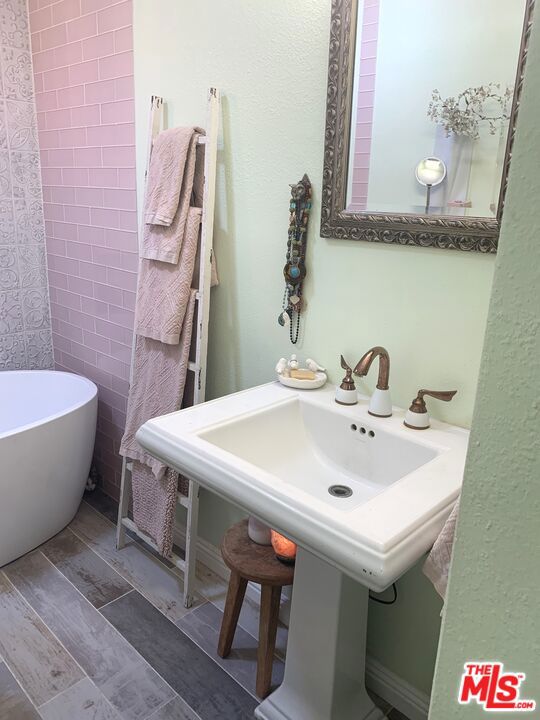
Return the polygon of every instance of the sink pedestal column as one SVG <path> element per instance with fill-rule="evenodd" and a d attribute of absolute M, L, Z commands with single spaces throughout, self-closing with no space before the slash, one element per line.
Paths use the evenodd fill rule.
<path fill-rule="evenodd" d="M 284 681 L 280 687 L 258 706 L 254 716 L 260 720 L 382 720 L 385 714 L 374 705 L 365 688 L 365 666 L 367 619 L 369 592 L 367 588 L 347 577 L 342 572 L 299 547 L 296 563 Z"/>

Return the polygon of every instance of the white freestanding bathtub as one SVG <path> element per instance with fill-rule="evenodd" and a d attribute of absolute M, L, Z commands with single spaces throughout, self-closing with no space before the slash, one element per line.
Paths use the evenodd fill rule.
<path fill-rule="evenodd" d="M 97 411 L 97 388 L 91 381 L 73 374 L 51 371 L 2 371 L 0 375 L 0 567 L 29 551 L 59 532 L 72 520 L 81 501 L 91 462 L 95 438 Z"/>

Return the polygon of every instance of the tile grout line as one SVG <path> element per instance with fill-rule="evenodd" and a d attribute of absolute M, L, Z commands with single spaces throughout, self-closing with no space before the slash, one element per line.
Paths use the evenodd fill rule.
<path fill-rule="evenodd" d="M 149 551 L 143 541 L 138 540 L 133 538 L 134 537 L 129 536 L 133 541 L 137 547 L 142 549 L 146 554 L 148 556 L 156 560 L 164 568 L 171 574 L 179 578 L 184 582 L 184 576 L 179 569 L 174 566 L 170 568 L 162 561 L 161 557 L 155 555 Z M 87 501 L 88 500 L 82 499 L 84 503 L 114 528 L 117 528 L 116 524 L 112 522 L 109 518 L 96 508 Z M 198 590 L 200 597 L 205 601 L 196 607 L 200 607 L 205 604 L 212 601 L 207 598 Z M 186 609 L 186 613 L 181 617 L 184 617 L 192 612 L 197 608 L 192 606 L 192 608 Z M 75 531 L 70 527 L 69 528 L 73 533 L 79 537 Z M 102 558 L 108 564 L 110 564 L 106 559 Z M 145 594 L 142 591 L 141 594 L 146 598 Z M 163 612 L 159 608 L 155 608 L 161 612 Z M 80 539 L 85 542 L 81 537 Z M 98 552 L 97 554 L 101 557 Z M 200 559 L 198 562 L 201 563 Z"/>
<path fill-rule="evenodd" d="M 155 559 L 167 570 L 174 575 L 179 577 L 183 580 L 183 576 L 177 568 L 169 568 L 163 563 L 161 559 L 148 551 L 142 542 L 131 538 L 138 548 L 139 546 L 146 554 Z M 204 601 L 199 606 L 190 608 L 182 617 L 181 620 L 199 607 L 201 607 L 206 603 L 210 603 L 221 612 L 224 612 L 215 602 L 205 596 L 202 591 L 198 590 L 199 594 Z M 113 527 L 116 528 L 116 525 L 105 515 L 86 500 L 82 501 Z M 146 599 L 160 612 L 168 619 L 167 615 L 159 608 L 155 606 L 153 602 L 147 598 L 143 591 L 139 593 Z M 258 640 L 257 636 L 250 632 L 251 631 L 239 622 L 241 628 L 254 639 Z M 68 528 L 74 534 L 83 542 L 87 544 L 69 525 Z M 212 570 L 202 563 L 199 559 L 197 562 L 213 574 L 216 575 Z M 114 571 L 116 569 L 104 558 L 94 550 Z M 278 659 L 284 662 L 284 658 L 277 654 Z M 177 624 L 173 621 L 171 621 L 175 625 Z"/>
<path fill-rule="evenodd" d="M 157 713 L 177 698 L 179 698 L 191 712 L 194 716 L 194 720 L 203 720 L 200 716 L 187 702 L 180 694 L 176 692 L 175 697 L 167 701 L 158 707 L 153 710 L 150 716 L 149 716 L 144 720 L 151 720 L 155 717 Z"/>
<path fill-rule="evenodd" d="M 207 650 L 203 647 L 194 639 L 187 634 L 177 623 L 173 621 L 169 618 L 157 607 L 153 606 L 155 610 L 156 610 L 162 614 L 168 622 L 169 622 L 175 627 L 191 642 L 209 658 L 216 666 L 220 668 L 238 685 L 246 692 L 252 697 L 260 703 L 261 699 L 250 690 L 243 685 L 227 668 L 221 665 L 211 656 Z M 198 606 L 184 615 L 179 621 L 183 621 L 185 617 L 189 616 L 193 612 L 203 606 Z M 111 605 L 117 601 L 121 599 L 131 593 L 126 593 L 126 594 L 114 600 L 106 605 Z M 149 602 L 142 593 L 134 589 L 136 593 L 137 592 L 146 600 Z M 184 702 L 186 702 L 183 698 L 179 695 Z M 123 637 L 122 633 L 120 633 Z M 157 672 L 157 670 L 153 669 Z"/>
<path fill-rule="evenodd" d="M 130 23 L 102 31 L 98 31 L 90 35 L 73 40 L 68 39 L 64 42 L 37 50 L 30 49 L 31 55 L 38 55 L 59 49 L 68 45 L 81 44 L 81 52 L 83 49 L 82 45 L 85 41 L 98 39 L 108 35 L 112 35 L 121 30 L 132 30 L 134 24 Z M 101 11 L 92 11 L 92 13 L 85 14 L 71 20 L 63 21 L 48 26 L 30 33 L 30 35 L 35 35 L 40 34 L 67 24 L 75 20 L 81 19 L 95 12 Z M 114 50 L 114 52 L 87 58 L 81 56 L 81 60 L 72 64 L 81 64 L 86 62 L 90 62 L 114 55 L 133 51 L 133 47 L 126 50 Z M 68 64 L 35 71 L 38 72 L 48 72 L 60 68 L 69 67 L 73 66 Z M 115 47 L 114 42 L 113 38 L 113 47 Z M 369 74 L 374 76 L 374 73 Z M 112 5 L 107 7 L 113 7 Z"/>
<path fill-rule="evenodd" d="M 58 700 L 61 695 L 63 695 L 74 688 L 77 685 L 87 679 L 95 688 L 104 700 L 110 707 L 113 711 L 113 714 L 116 710 L 116 708 L 104 694 L 92 679 L 86 674 L 85 677 L 81 679 L 68 688 L 49 700 L 38 707 L 38 711 L 41 716 L 41 709 L 53 701 Z"/>
<path fill-rule="evenodd" d="M 143 592 L 132 586 L 131 590 L 115 599 L 107 603 L 100 608 L 96 608 L 82 593 L 46 555 L 40 550 L 37 551 L 46 559 L 48 563 L 60 573 L 71 586 L 75 589 L 78 594 L 98 612 L 99 612 L 104 619 L 115 632 L 119 634 L 122 638 L 140 657 L 143 661 L 145 663 L 160 677 L 175 694 L 181 697 L 174 689 L 148 661 L 141 654 L 107 618 L 101 611 L 102 607 L 108 606 L 124 597 L 134 591 L 138 592 L 146 600 L 159 612 L 174 626 L 178 628 L 184 635 L 200 649 L 219 667 L 221 667 L 209 654 L 194 641 L 173 621 L 169 618 L 146 597 Z M 118 571 L 103 558 L 97 553 L 81 538 L 73 531 L 68 527 L 69 530 L 77 537 L 88 547 L 90 551 L 95 553 L 99 557 L 114 571 L 118 574 L 131 585 L 128 580 L 121 575 Z M 26 600 L 19 591 L 8 578 L 8 580 L 13 586 L 21 596 L 25 602 L 38 616 L 46 626 L 52 634 L 52 631 L 46 624 L 39 614 Z M 243 689 L 251 695 L 253 694 L 248 690 L 224 669 L 225 672 Z M 182 619 L 198 608 L 194 608 L 187 611 L 188 612 L 180 618 Z M 59 640 L 58 640 L 62 646 L 66 651 L 71 657 L 71 655 Z M 181 698 L 191 710 L 193 710 L 183 698 Z M 82 673 L 87 677 L 89 677 L 84 671 L 81 666 Z M 110 522 L 102 513 L 98 513 L 103 517 L 109 522 Z M 159 563 L 166 569 L 169 570 L 163 563 Z M 205 599 L 205 603 L 210 601 Z M 73 660 L 78 664 L 74 657 Z M 56 639 L 56 636 L 53 632 L 53 634 Z M 91 508 L 94 510 L 96 508 Z M 144 547 L 145 552 L 147 552 Z M 156 557 L 152 556 L 150 553 L 151 557 Z M 202 605 L 197 606 L 201 607 Z"/>
<path fill-rule="evenodd" d="M 28 601 L 4 571 L 0 569 L 0 572 L 4 577 L 10 587 L 12 587 L 17 594 L 21 599 L 24 605 L 28 607 L 36 616 L 56 641 L 81 672 L 83 677 L 89 677 L 82 667 L 65 646 L 33 606 Z M 28 695 L 19 681 L 17 677 L 10 667 L 6 660 L 4 659 L 6 665 L 21 687 L 27 696 Z M 56 697 L 66 691 L 64 690 L 51 697 L 48 702 Z M 79 682 L 81 680 L 78 680 L 71 685 L 65 690 L 69 689 Z M 37 709 L 38 706 L 31 700 L 33 706 Z"/>
<path fill-rule="evenodd" d="M 186 701 L 139 652 L 109 620 L 101 613 L 101 609 L 125 597 L 135 591 L 140 592 L 132 586 L 129 591 L 100 607 L 96 608 L 83 594 L 41 550 L 37 550 L 54 569 L 71 585 L 84 601 L 94 608 L 115 632 L 127 643 L 146 665 L 150 667 L 163 682 L 170 688 L 174 695 L 152 710 L 151 714 L 143 720 L 149 720 L 176 697 L 180 698 L 189 710 L 196 716 L 197 720 L 201 720 L 200 716 Z M 115 709 L 115 707 L 72 655 L 62 642 L 48 625 L 39 613 L 28 601 L 21 592 L 11 581 L 4 571 L 0 570 L 9 584 L 20 597 L 24 604 L 32 610 L 70 658 L 81 671 L 83 676 L 67 688 L 58 693 L 45 702 L 38 706 L 34 703 L 30 697 L 5 658 L 2 660 L 26 697 L 39 714 L 39 710 L 61 696 L 86 679 L 90 681 L 102 695 L 108 705 Z M 159 612 L 170 622 L 182 632 L 184 636 L 203 652 L 210 660 L 224 671 L 233 681 L 258 702 L 260 702 L 260 698 L 247 688 L 224 667 L 217 662 L 213 657 L 180 627 L 163 613 L 160 609 L 153 606 Z M 96 552 L 81 539 L 91 552 Z M 185 614 L 188 615 L 198 608 L 194 608 Z M 392 706 L 385 717 L 394 709 Z M 96 510 L 103 517 L 110 522 L 107 518 Z M 164 569 L 169 569 L 162 563 Z M 102 557 L 101 559 L 109 565 Z M 72 533 L 77 537 L 76 533 Z M 249 632 L 243 628 L 245 632 Z"/>
<path fill-rule="evenodd" d="M 68 688 L 67 688 L 48 700 L 36 707 L 40 709 L 46 707 L 50 703 L 56 700 L 62 695 L 81 683 L 88 678 L 92 682 L 91 678 L 88 675 L 84 674 L 84 677 L 81 678 Z"/>
<path fill-rule="evenodd" d="M 97 552 L 68 525 L 63 531 L 68 531 L 72 534 L 94 555 L 95 555 L 117 575 L 120 577 L 130 586 L 131 590 L 122 594 L 124 595 L 136 589 L 130 581 L 120 573 L 104 558 Z M 86 600 L 88 600 L 80 590 L 69 579 L 41 550 L 41 545 L 38 549 L 47 559 L 66 579 Z M 109 600 L 104 606 L 110 602 Z"/>
<path fill-rule="evenodd" d="M 0 663 L 4 664 L 15 681 L 32 706 L 37 711 L 39 716 L 38 707 L 30 697 L 29 695 L 8 662 L 7 659 L 0 655 Z M 11 587 L 20 595 L 17 589 L 11 582 L 3 570 L 0 570 L 0 573 Z M 21 595 L 23 602 L 30 607 L 23 596 Z M 37 613 L 35 614 L 40 617 Z"/>
<path fill-rule="evenodd" d="M 24 695 L 28 700 L 31 705 L 36 711 L 36 712 L 41 719 L 41 715 L 39 712 L 38 707 L 32 700 L 7 661 L 8 660 L 2 659 L 2 663 L 4 664 L 14 680 L 21 690 Z M 58 695 L 54 696 L 57 697 Z"/>
<path fill-rule="evenodd" d="M 258 696 L 246 687 L 225 667 L 216 661 L 209 653 L 209 652 L 183 630 L 178 623 L 183 621 L 187 617 L 205 604 L 210 603 L 222 613 L 223 612 L 217 605 L 207 598 L 204 598 L 205 602 L 198 606 L 190 609 L 176 622 L 172 621 L 161 609 L 157 607 L 146 597 L 144 593 L 134 588 L 143 597 L 170 622 L 182 632 L 184 636 L 203 652 L 215 664 L 219 667 L 233 680 L 252 697 L 259 702 L 262 702 Z M 259 639 L 240 624 L 241 629 L 257 641 Z M 94 511 L 103 517 L 107 521 L 112 524 L 109 519 L 94 507 L 90 505 Z M 106 605 L 110 605 L 123 597 L 130 593 L 126 593 L 125 595 L 115 599 Z M 276 654 L 275 658 L 284 663 L 284 659 Z M 161 563 L 167 570 L 171 570 L 168 567 Z M 137 545 L 141 545 L 139 542 L 134 540 Z M 147 553 L 146 548 L 143 548 Z"/>
<path fill-rule="evenodd" d="M 141 549 L 151 558 L 155 560 L 167 571 L 184 582 L 184 576 L 176 567 L 170 568 L 157 556 L 150 552 L 145 545 L 143 541 L 138 540 L 128 535 L 136 547 Z M 68 526 L 68 529 L 102 559 L 108 565 L 128 582 L 132 585 L 111 563 L 98 552 L 88 545 L 84 539 L 80 537 L 74 529 Z M 217 606 L 199 591 L 199 595 L 203 601 L 197 606 L 187 609 L 185 613 L 179 620 L 182 620 L 197 609 L 207 603 Z M 105 515 L 86 500 L 82 499 L 84 503 L 114 528 L 117 526 Z M 177 626 L 176 622 L 172 620 L 146 596 L 144 592 L 133 586 L 139 593 L 174 625 Z M 244 628 L 243 628 L 251 637 L 255 637 Z M 122 552 L 117 550 L 116 552 Z M 198 562 L 202 564 L 200 560 Z"/>
<path fill-rule="evenodd" d="M 174 623 L 183 634 L 210 659 L 213 663 L 219 667 L 246 692 L 260 704 L 262 701 L 260 697 L 254 692 L 248 688 L 234 676 L 230 670 L 225 666 L 218 663 L 212 655 L 193 638 L 188 635 L 184 630 L 175 623 Z M 257 663 L 255 663 L 254 669 L 256 672 Z"/>
<path fill-rule="evenodd" d="M 167 686 L 173 693 L 174 696 L 178 694 L 174 689 L 141 654 L 107 618 L 104 614 L 100 613 L 100 610 L 93 605 L 81 592 L 52 562 L 40 549 L 39 552 L 50 566 L 55 570 L 62 575 L 65 580 L 69 584 L 75 589 L 76 593 L 80 595 L 84 602 L 88 604 L 94 610 L 100 614 L 100 615 L 110 628 L 135 652 L 142 662 L 152 670 Z M 92 681 L 92 679 L 83 669 L 83 673 Z M 34 610 L 39 617 L 42 617 Z"/>
<path fill-rule="evenodd" d="M 91 12 L 82 13 L 72 18 L 46 26 L 29 34 L 37 34 L 59 25 L 65 24 L 88 16 L 96 14 L 96 16 L 101 12 L 111 7 L 115 7 L 118 5 L 123 4 L 124 0 L 118 0 L 103 8 L 89 11 Z M 32 15 L 34 15 L 42 11 L 46 7 L 52 8 L 60 3 L 62 0 L 54 0 L 50 5 L 37 8 L 32 11 L 28 10 L 28 19 Z M 76 40 L 71 42 L 77 42 Z"/>
<path fill-rule="evenodd" d="M 146 717 L 146 720 L 150 720 L 157 712 L 176 697 L 179 697 L 196 716 L 200 720 L 200 717 L 182 697 L 103 614 L 101 609 L 125 597 L 134 591 L 138 592 L 159 612 L 181 632 L 189 640 L 204 653 L 212 662 L 223 670 L 233 681 L 259 703 L 261 699 L 247 688 L 224 667 L 217 662 L 212 656 L 161 610 L 154 605 L 151 601 L 104 558 L 96 551 L 69 526 L 67 529 L 116 573 L 122 577 L 131 587 L 129 591 L 100 607 L 96 608 L 56 565 L 39 549 L 37 551 L 44 557 L 48 564 L 59 573 L 92 608 L 96 610 L 107 623 L 133 650 L 146 665 L 151 668 L 173 693 L 174 697 L 167 700 L 152 711 L 151 715 Z M 10 585 L 22 599 L 23 603 L 31 609 L 83 674 L 82 678 L 44 703 L 40 706 L 36 706 L 30 698 L 4 658 L 6 665 L 34 708 L 42 707 L 75 686 L 83 679 L 87 678 L 95 685 L 92 680 L 48 625 L 38 612 L 27 600 L 21 592 L 11 581 L 4 571 L 0 570 Z M 137 546 L 149 556 L 157 561 L 167 572 L 183 579 L 177 569 L 168 568 L 160 559 L 151 553 L 139 542 L 134 540 Z M 204 599 L 204 603 L 187 611 L 179 620 L 180 621 L 206 603 L 210 603 L 222 612 L 214 602 L 201 595 Z M 101 512 L 84 500 L 82 501 L 114 528 L 114 523 Z M 256 639 L 247 629 L 241 626 L 243 630 Z M 106 701 L 113 707 L 108 698 L 103 695 Z M 385 719 L 394 708 L 390 707 Z M 97 689 L 101 692 L 100 688 L 96 685 Z"/>
<path fill-rule="evenodd" d="M 144 543 L 134 539 L 129 536 L 137 546 L 139 548 L 150 558 L 157 561 L 167 572 L 182 581 L 182 588 L 184 581 L 184 577 L 176 567 L 170 568 L 162 561 L 160 557 L 155 555 L 148 550 L 147 549 Z M 116 524 L 86 501 L 83 498 L 83 501 L 91 510 L 102 518 L 116 530 Z M 89 546 L 98 556 L 124 578 L 123 574 L 117 571 L 107 559 L 103 558 L 102 555 Z M 88 545 L 85 540 L 78 535 L 69 525 L 68 528 L 83 542 Z M 152 601 L 147 598 L 144 592 L 140 591 L 140 594 L 144 596 L 153 605 Z M 186 615 L 192 612 L 193 608 L 186 609 Z M 210 602 L 203 596 L 201 596 L 205 602 Z M 121 550 L 114 550 L 117 552 L 121 552 Z"/>
<path fill-rule="evenodd" d="M 89 676 L 85 674 L 83 678 L 82 678 L 77 681 L 72 685 L 38 706 L 37 705 L 38 709 L 44 708 L 46 706 L 50 703 L 58 699 L 62 695 L 70 690 L 88 678 L 92 682 L 93 682 Z"/>
<path fill-rule="evenodd" d="M 105 603 L 99 607 L 93 606 L 99 611 L 111 604 L 125 597 L 136 590 L 133 586 L 131 589 L 116 598 Z"/>

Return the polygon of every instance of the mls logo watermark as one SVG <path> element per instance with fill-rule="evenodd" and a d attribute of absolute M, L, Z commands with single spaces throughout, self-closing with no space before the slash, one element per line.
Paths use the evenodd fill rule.
<path fill-rule="evenodd" d="M 520 694 L 520 686 L 526 678 L 525 673 L 505 672 L 502 662 L 465 662 L 465 669 L 461 681 L 458 700 L 460 704 L 466 705 L 474 701 L 488 711 L 533 711 L 537 705 L 534 699 L 521 699 Z"/>

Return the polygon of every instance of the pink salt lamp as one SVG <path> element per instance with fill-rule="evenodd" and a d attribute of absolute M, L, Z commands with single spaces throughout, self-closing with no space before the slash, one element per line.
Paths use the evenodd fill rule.
<path fill-rule="evenodd" d="M 297 545 L 292 541 L 281 534 L 274 530 L 271 530 L 271 543 L 277 559 L 288 564 L 293 564 L 295 561 L 297 550 Z"/>

